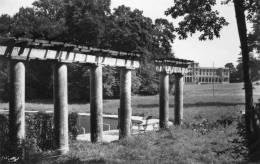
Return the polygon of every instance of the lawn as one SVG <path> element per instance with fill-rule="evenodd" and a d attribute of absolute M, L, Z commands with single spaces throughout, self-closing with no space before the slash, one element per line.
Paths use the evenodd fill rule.
<path fill-rule="evenodd" d="M 238 124 L 241 115 L 240 111 L 244 109 L 244 92 L 242 83 L 236 84 L 214 84 L 215 92 L 213 97 L 213 85 L 185 85 L 184 90 L 184 121 L 185 123 L 183 127 L 173 127 L 168 130 L 156 132 L 151 132 L 135 136 L 122 141 L 118 141 L 110 144 L 93 144 L 86 142 L 74 142 L 70 144 L 71 150 L 69 154 L 65 156 L 52 158 L 48 158 L 42 155 L 32 157 L 36 159 L 30 159 L 27 163 L 67 163 L 124 163 L 202 163 L 232 163 L 243 162 L 246 160 L 243 153 L 246 152 L 241 141 L 241 137 L 238 133 Z M 133 96 L 132 101 L 133 115 L 150 115 L 158 119 L 159 101 L 159 96 Z M 26 110 L 38 110 L 42 111 L 49 110 L 53 110 L 53 105 L 50 103 L 42 103 L 30 102 L 26 104 Z M 117 110 L 119 106 L 119 100 L 104 100 L 104 113 L 117 114 Z M 89 112 L 89 104 L 70 104 L 69 107 L 70 112 Z M 170 119 L 173 119 L 174 101 L 174 97 L 170 95 Z M 254 86 L 254 99 L 257 100 L 260 98 L 260 86 Z M 8 104 L 2 103 L 1 108 L 7 108 Z M 225 120 L 232 120 L 227 125 Z"/>
<path fill-rule="evenodd" d="M 213 94 L 213 85 L 184 85 L 184 119 L 188 121 L 193 117 L 198 114 L 209 117 L 209 119 L 214 119 L 220 115 L 228 113 L 240 112 L 244 107 L 244 92 L 242 83 L 238 83 L 234 84 L 215 84 L 214 97 Z M 155 96 L 132 96 L 132 103 L 133 115 L 150 115 L 154 117 L 158 118 L 159 110 L 159 96 L 157 95 Z M 53 111 L 53 103 L 46 101 L 32 101 L 26 103 L 26 110 L 48 111 L 47 110 Z M 104 100 L 104 105 L 103 111 L 107 114 L 116 114 L 119 107 L 119 100 Z M 90 107 L 89 103 L 85 104 L 69 104 L 69 112 L 90 112 Z M 254 101 L 260 99 L 260 86 L 254 86 Z M 172 94 L 170 97 L 170 117 L 172 120 L 174 108 L 174 97 Z M 0 103 L 0 109 L 8 109 L 8 103 Z"/>

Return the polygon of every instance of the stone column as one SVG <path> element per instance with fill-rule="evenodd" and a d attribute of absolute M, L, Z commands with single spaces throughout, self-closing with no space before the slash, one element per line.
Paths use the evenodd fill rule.
<path fill-rule="evenodd" d="M 90 114 L 91 112 L 90 119 L 90 124 L 91 138 L 91 142 L 102 142 L 103 126 L 103 114 L 102 116 L 103 110 L 103 97 L 102 74 L 102 66 L 100 65 L 92 65 L 90 69 Z"/>
<path fill-rule="evenodd" d="M 69 145 L 68 124 L 68 96 L 67 75 L 67 65 L 63 63 L 55 63 L 53 66 L 53 88 L 54 108 L 54 133 L 55 145 L 58 153 L 61 154 L 66 154 L 69 150 Z"/>
<path fill-rule="evenodd" d="M 160 128 L 168 128 L 169 112 L 169 75 L 165 72 L 161 72 L 160 75 L 160 93 L 159 102 L 160 106 L 159 113 L 159 124 Z"/>
<path fill-rule="evenodd" d="M 181 74 L 176 74 L 175 77 L 176 77 L 175 90 L 175 113 L 174 117 L 175 115 L 174 121 L 175 125 L 180 125 L 182 124 L 183 116 L 183 75 Z"/>
<path fill-rule="evenodd" d="M 121 68 L 120 79 L 120 112 L 118 113 L 119 115 L 119 139 L 121 139 L 127 137 L 131 135 L 131 118 L 132 114 L 131 101 L 131 69 L 123 68 Z"/>
<path fill-rule="evenodd" d="M 9 62 L 9 91 L 10 95 L 9 100 L 9 132 L 10 142 L 16 147 L 20 144 L 21 144 L 23 139 L 25 139 L 25 66 L 24 62 L 16 60 L 13 60 Z"/>

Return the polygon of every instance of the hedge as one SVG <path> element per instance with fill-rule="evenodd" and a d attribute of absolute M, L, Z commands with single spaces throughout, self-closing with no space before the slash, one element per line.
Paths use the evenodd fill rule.
<path fill-rule="evenodd" d="M 22 147 L 26 149 L 27 153 L 37 153 L 45 151 L 50 151 L 54 150 L 55 146 L 54 137 L 54 133 L 53 114 L 51 113 L 46 113 L 38 112 L 40 113 L 32 114 L 26 114 L 26 138 L 21 146 Z M 8 116 L 6 115 L 0 115 L 0 161 L 7 158 L 15 156 L 20 156 L 25 152 L 20 151 L 23 149 L 18 150 L 12 149 L 14 148 L 14 144 L 9 142 L 8 131 L 9 133 L 8 120 Z M 75 140 L 79 132 L 77 124 L 78 122 L 78 114 L 76 113 L 72 113 L 70 114 L 69 115 L 69 131 L 70 141 L 71 141 Z"/>

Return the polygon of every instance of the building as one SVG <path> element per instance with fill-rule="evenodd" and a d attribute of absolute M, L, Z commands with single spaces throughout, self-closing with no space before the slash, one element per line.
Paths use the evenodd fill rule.
<path fill-rule="evenodd" d="M 223 68 L 205 67 L 199 67 L 199 63 L 195 63 L 195 62 L 188 66 L 188 72 L 184 77 L 184 82 L 187 84 L 194 84 L 219 83 L 229 83 L 230 79 L 230 73 L 228 68 Z"/>

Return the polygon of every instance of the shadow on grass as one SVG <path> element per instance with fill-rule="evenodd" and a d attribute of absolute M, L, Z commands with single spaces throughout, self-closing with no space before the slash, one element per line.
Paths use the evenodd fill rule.
<path fill-rule="evenodd" d="M 98 159 L 86 161 L 82 161 L 78 158 L 73 158 L 75 159 L 70 159 L 62 162 L 58 162 L 58 164 L 104 164 L 108 162 L 106 161 L 103 159 L 96 160 Z"/>
<path fill-rule="evenodd" d="M 102 164 L 111 162 L 112 163 L 117 163 L 113 161 L 108 161 L 104 159 L 93 159 L 85 161 L 82 161 L 80 158 L 71 156 L 64 155 L 64 156 L 57 155 L 57 154 L 53 152 L 51 153 L 46 153 L 40 154 L 42 153 L 35 154 L 31 154 L 29 158 L 29 159 L 22 160 L 17 162 L 19 164 Z M 9 164 L 8 162 L 5 164 Z M 1 164 L 2 164 L 1 162 L 3 161 L 0 161 Z"/>
<path fill-rule="evenodd" d="M 214 106 L 229 106 L 244 105 L 244 103 L 233 103 L 217 102 L 197 102 L 199 103 L 189 104 L 184 104 L 184 107 L 199 107 Z M 136 105 L 136 107 L 141 108 L 154 108 L 159 107 L 159 103 L 157 104 L 140 104 Z M 170 104 L 170 107 L 174 107 L 174 104 Z M 135 106 L 134 104 L 133 106 Z"/>

